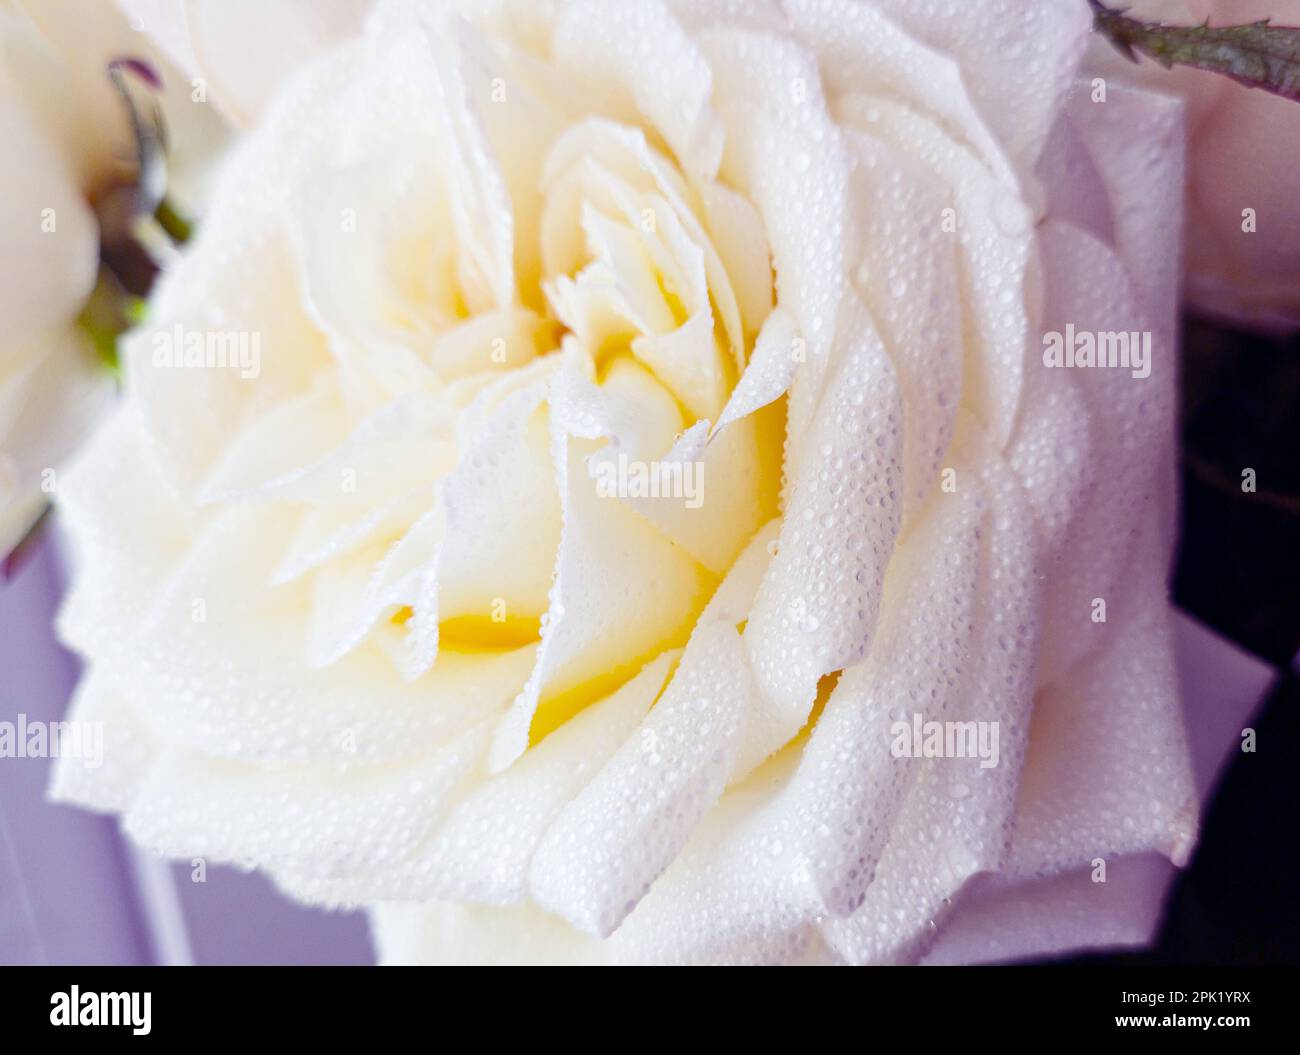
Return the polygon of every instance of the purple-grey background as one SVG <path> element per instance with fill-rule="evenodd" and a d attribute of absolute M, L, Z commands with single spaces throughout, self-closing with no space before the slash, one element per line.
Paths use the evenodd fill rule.
<path fill-rule="evenodd" d="M 205 883 L 192 882 L 189 863 L 166 864 L 133 848 L 122 836 L 115 820 L 45 801 L 50 759 L 0 758 L 0 964 L 140 964 L 188 961 L 201 964 L 365 964 L 373 961 L 366 921 L 361 913 L 331 913 L 304 908 L 282 897 L 264 877 L 209 864 Z M 12 581 L 0 584 L 0 720 L 60 720 L 76 681 L 77 661 L 57 644 L 51 627 L 62 585 L 55 547 L 48 538 Z"/>

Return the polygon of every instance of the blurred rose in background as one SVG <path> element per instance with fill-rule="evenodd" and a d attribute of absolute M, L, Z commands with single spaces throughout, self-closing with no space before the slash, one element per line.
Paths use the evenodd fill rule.
<path fill-rule="evenodd" d="M 1145 57 L 1137 67 L 1118 55 L 1107 41 L 1094 36 L 1092 53 L 1105 70 L 1159 91 L 1176 93 L 1186 100 L 1190 150 L 1187 185 L 1185 298 L 1193 309 L 1270 331 L 1288 331 L 1300 323 L 1300 196 L 1296 191 L 1296 173 L 1300 171 L 1300 104 L 1261 90 L 1248 88 L 1215 74 L 1188 68 L 1166 69 Z M 1207 20 L 1216 27 L 1269 19 L 1276 25 L 1300 26 L 1300 0 L 1137 0 L 1123 6 L 1132 17 L 1186 26 Z"/>

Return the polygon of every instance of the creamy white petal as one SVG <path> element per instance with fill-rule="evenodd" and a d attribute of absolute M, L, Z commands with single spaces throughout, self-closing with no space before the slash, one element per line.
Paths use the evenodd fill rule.
<path fill-rule="evenodd" d="M 652 711 L 596 777 L 558 817 L 540 842 L 530 872 L 530 890 L 539 905 L 563 916 L 580 929 L 604 937 L 616 927 L 682 847 L 689 834 L 725 786 L 739 749 L 746 716 L 755 690 L 742 644 L 735 628 L 725 623 L 701 624 L 693 634 L 672 681 Z"/>
<path fill-rule="evenodd" d="M 828 392 L 802 442 L 787 453 L 789 487 L 779 550 L 761 586 L 744 636 L 764 702 L 773 712 L 772 737 L 766 749 L 773 752 L 800 729 L 812 708 L 819 678 L 860 660 L 867 647 L 880 603 L 880 592 L 900 519 L 902 409 L 894 370 L 863 307 L 850 300 L 841 312 L 837 367 L 828 379 Z"/>

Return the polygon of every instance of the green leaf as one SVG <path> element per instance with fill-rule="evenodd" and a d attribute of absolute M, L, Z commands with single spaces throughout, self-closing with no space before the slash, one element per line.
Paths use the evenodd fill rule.
<path fill-rule="evenodd" d="M 96 284 L 76 321 L 77 327 L 89 338 L 101 363 L 117 377 L 120 369 L 117 341 L 121 334 L 144 319 L 144 301 L 131 295 L 120 285 L 107 266 L 101 266 Z"/>
<path fill-rule="evenodd" d="M 1094 27 L 1109 39 L 1120 52 L 1135 63 L 1140 52 L 1168 67 L 1183 65 L 1220 73 L 1248 87 L 1260 88 L 1294 101 L 1300 101 L 1300 27 L 1273 26 L 1268 20 L 1234 26 L 1212 27 L 1207 23 L 1196 26 L 1177 26 L 1138 20 L 1109 8 L 1099 0 L 1088 0 L 1094 12 Z"/>
<path fill-rule="evenodd" d="M 176 245 L 184 245 L 192 235 L 192 226 L 176 209 L 168 198 L 164 197 L 158 204 L 154 212 L 154 218 L 163 230 Z"/>

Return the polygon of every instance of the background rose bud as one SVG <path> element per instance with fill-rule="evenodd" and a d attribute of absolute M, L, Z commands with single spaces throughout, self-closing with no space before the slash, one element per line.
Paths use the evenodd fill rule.
<path fill-rule="evenodd" d="M 98 418 L 109 396 L 109 378 L 88 339 L 73 324 L 96 282 L 99 232 L 90 197 L 111 179 L 115 168 L 114 147 L 122 145 L 111 130 L 125 128 L 125 121 L 101 120 L 112 97 L 103 65 L 103 93 L 87 89 L 78 65 L 15 6 L 0 5 L 0 137 L 6 160 L 0 171 L 0 557 L 19 542 L 57 487 L 57 469 Z"/>
<path fill-rule="evenodd" d="M 201 214 L 212 174 L 230 138 L 229 122 L 250 123 L 277 81 L 338 37 L 356 29 L 366 3 L 193 4 L 94 0 L 4 0 L 0 5 L 0 133 L 9 162 L 0 173 L 0 394 L 0 557 L 21 540 L 49 499 L 57 495 L 59 467 L 95 425 L 112 392 L 104 358 L 113 352 L 90 338 L 91 326 L 77 324 L 99 276 L 100 246 L 131 238 L 136 210 L 137 144 L 128 106 L 108 73 L 115 62 L 145 122 L 161 116 L 168 203 L 182 217 Z M 120 314 L 119 287 L 102 287 L 107 312 Z"/>
<path fill-rule="evenodd" d="M 1137 68 L 1117 55 L 1109 43 L 1097 37 L 1091 48 L 1103 68 L 1124 79 L 1136 78 L 1148 87 L 1181 95 L 1188 104 L 1189 149 L 1186 245 L 1187 268 L 1185 294 L 1192 307 L 1267 329 L 1291 329 L 1300 324 L 1300 216 L 1300 197 L 1296 192 L 1296 174 L 1300 169 L 1300 103 L 1245 87 L 1217 74 L 1186 68 L 1167 70 L 1145 56 Z M 1140 0 L 1127 6 L 1132 17 L 1189 25 L 1209 19 L 1213 25 L 1233 25 L 1267 18 L 1277 25 L 1300 26 L 1300 0 Z"/>
<path fill-rule="evenodd" d="M 236 127 L 245 128 L 254 123 L 279 83 L 300 64 L 357 29 L 374 0 L 116 0 L 135 25 L 151 38 L 188 78 L 200 79 L 216 105 Z"/>

